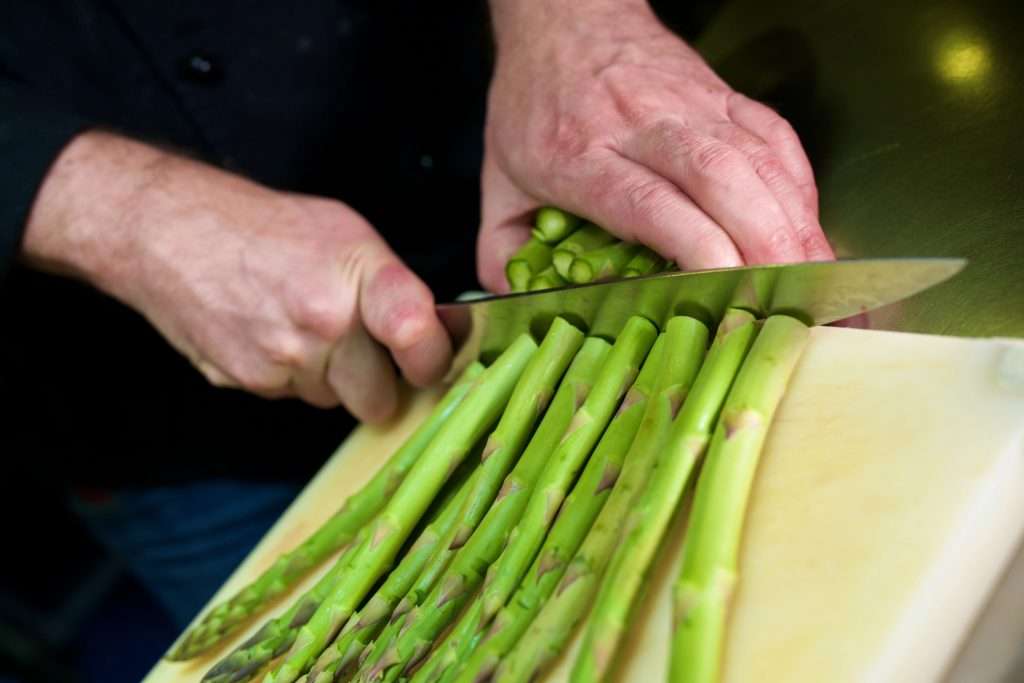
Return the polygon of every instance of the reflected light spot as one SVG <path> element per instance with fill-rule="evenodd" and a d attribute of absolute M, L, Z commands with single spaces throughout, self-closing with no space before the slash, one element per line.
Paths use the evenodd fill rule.
<path fill-rule="evenodd" d="M 959 35 L 952 35 L 943 41 L 938 52 L 938 69 L 943 78 L 954 83 L 960 83 L 980 81 L 985 77 L 991 66 L 991 60 L 988 48 L 984 42 L 974 37 Z"/>

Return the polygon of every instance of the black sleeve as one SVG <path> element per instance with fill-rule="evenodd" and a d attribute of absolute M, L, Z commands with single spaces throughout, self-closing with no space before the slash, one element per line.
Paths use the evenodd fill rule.
<path fill-rule="evenodd" d="M 88 125 L 86 120 L 69 112 L 61 111 L 16 82 L 9 80 L 0 80 L 0 282 L 11 268 L 18 252 L 28 215 L 40 185 L 52 163 L 71 138 Z"/>

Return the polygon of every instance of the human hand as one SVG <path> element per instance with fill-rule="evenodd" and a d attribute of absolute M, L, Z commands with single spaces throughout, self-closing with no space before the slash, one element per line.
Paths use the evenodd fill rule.
<path fill-rule="evenodd" d="M 687 269 L 834 258 L 818 221 L 817 192 L 811 167 L 792 127 L 773 110 L 730 89 L 690 47 L 660 24 L 644 0 L 583 0 L 579 2 L 491 0 L 498 58 L 489 96 L 483 175 L 482 225 L 478 245 L 478 272 L 483 285 L 493 291 L 505 291 L 504 263 L 528 237 L 530 217 L 539 205 L 554 205 L 587 218 L 625 240 L 643 243 Z"/>
<path fill-rule="evenodd" d="M 438 380 L 448 367 L 451 351 L 449 337 L 435 314 L 430 290 L 407 268 L 362 217 L 339 201 L 277 192 L 223 171 L 116 136 L 91 132 L 78 136 L 60 156 L 44 182 L 31 213 L 23 245 L 24 259 L 38 267 L 81 277 L 139 311 L 215 385 L 242 388 L 267 397 L 296 396 L 323 408 L 341 403 L 360 420 L 380 421 L 393 413 L 397 400 L 396 376 L 388 353 L 411 383 L 422 385 Z"/>

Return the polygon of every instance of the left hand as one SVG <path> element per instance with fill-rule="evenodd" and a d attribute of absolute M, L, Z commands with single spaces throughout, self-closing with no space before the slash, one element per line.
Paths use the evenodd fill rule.
<path fill-rule="evenodd" d="M 505 291 L 504 263 L 527 238 L 532 212 L 541 205 L 554 205 L 587 218 L 625 240 L 643 243 L 687 269 L 834 258 L 818 221 L 817 194 L 812 168 L 792 127 L 773 110 L 730 89 L 692 49 L 658 22 L 644 0 L 534 0 L 492 0 L 498 57 L 489 97 L 482 185 L 482 223 L 478 246 L 478 270 L 482 284 L 492 291 Z"/>

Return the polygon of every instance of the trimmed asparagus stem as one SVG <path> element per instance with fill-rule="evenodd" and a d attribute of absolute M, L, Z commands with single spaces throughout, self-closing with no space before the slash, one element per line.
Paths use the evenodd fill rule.
<path fill-rule="evenodd" d="M 298 547 L 282 555 L 254 581 L 227 600 L 215 606 L 196 624 L 190 628 L 167 656 L 170 661 L 189 659 L 207 651 L 220 643 L 251 618 L 268 607 L 279 596 L 285 593 L 310 571 L 339 549 L 352 541 L 359 529 L 375 515 L 398 486 L 441 426 L 470 389 L 472 382 L 483 370 L 482 364 L 474 363 L 466 369 L 461 377 L 448 391 L 430 415 L 362 489 L 347 499 L 340 509 Z"/>
<path fill-rule="evenodd" d="M 387 595 L 384 601 L 375 596 L 333 645 L 321 657 L 318 667 L 325 668 L 338 658 L 345 660 L 334 666 L 334 670 L 351 668 L 366 647 L 379 633 L 395 610 L 404 614 L 427 593 L 446 566 L 454 550 L 464 544 L 492 503 L 502 479 L 519 456 L 537 417 L 543 415 L 566 366 L 573 362 L 560 389 L 562 403 L 573 401 L 582 369 L 590 370 L 589 362 L 597 363 L 597 354 L 602 355 L 608 345 L 601 343 L 588 345 L 589 350 L 577 352 L 583 342 L 583 334 L 563 319 L 555 318 L 539 350 L 520 378 L 498 425 L 487 441 L 474 487 L 457 516 L 457 521 L 437 544 L 425 568 L 409 581 Z M 546 433 L 551 428 L 542 422 L 537 433 Z M 572 361 L 575 355 L 583 361 Z"/>
<path fill-rule="evenodd" d="M 242 683 L 256 677 L 268 663 L 288 650 L 294 641 L 299 629 L 309 619 L 319 606 L 331 593 L 342 575 L 350 566 L 360 546 L 369 535 L 369 526 L 365 526 L 353 543 L 346 548 L 331 568 L 318 580 L 314 586 L 301 596 L 281 615 L 267 622 L 252 636 L 213 666 L 201 679 L 202 683 Z"/>
<path fill-rule="evenodd" d="M 599 442 L 573 489 L 565 501 L 543 545 L 513 596 L 495 617 L 481 645 L 473 647 L 482 634 L 476 627 L 482 615 L 482 602 L 478 600 L 434 656 L 436 667 L 447 671 L 440 683 L 454 680 L 472 682 L 491 674 L 502 656 L 509 651 L 561 577 L 569 561 L 583 540 L 614 486 L 626 455 L 640 426 L 649 398 L 654 395 L 663 376 L 666 335 L 662 334 L 655 343 L 639 374 Z M 474 628 L 467 638 L 460 630 L 463 624 L 471 624 Z M 420 676 L 425 667 L 412 679 L 413 683 L 431 680 Z"/>
<path fill-rule="evenodd" d="M 496 503 L 516 508 L 515 513 L 506 515 L 502 525 L 485 531 L 483 524 L 456 557 L 446 577 L 420 607 L 409 614 L 404 631 L 380 658 L 365 669 L 360 680 L 395 680 L 418 664 L 441 632 L 458 613 L 480 583 L 487 568 L 501 552 L 506 543 L 513 543 L 523 525 L 520 518 L 548 517 L 553 516 L 561 500 L 557 495 L 558 485 L 567 478 L 573 476 L 603 431 L 626 390 L 631 384 L 656 335 L 656 329 L 647 319 L 633 318 L 627 322 L 612 349 L 583 405 L 577 411 L 530 493 L 515 480 L 507 481 Z"/>
<path fill-rule="evenodd" d="M 569 426 L 573 416 L 592 391 L 593 379 L 605 363 L 612 347 L 600 338 L 586 338 L 568 371 L 524 453 L 504 481 L 501 492 L 465 546 L 455 549 L 449 544 L 445 546 L 446 553 L 440 566 L 444 572 L 440 580 L 436 576 L 430 581 L 419 580 L 396 610 L 393 620 L 380 635 L 360 666 L 359 678 L 377 674 L 387 666 L 384 656 L 397 660 L 398 654 L 391 649 L 410 614 L 422 620 L 421 604 L 437 605 L 437 611 L 451 611 L 458 601 L 450 599 L 457 596 L 463 584 L 463 577 L 473 577 L 479 575 L 478 563 L 484 562 L 483 567 L 497 556 L 509 531 L 518 519 L 532 489 L 546 462 Z M 438 620 L 438 632 L 453 615 L 434 615 L 435 610 L 427 610 L 427 614 Z M 448 560 L 456 554 L 456 558 L 449 567 Z"/>
<path fill-rule="evenodd" d="M 729 605 L 736 579 L 738 554 L 748 500 L 763 444 L 777 408 L 809 337 L 809 329 L 802 323 L 788 316 L 775 315 L 766 320 L 737 376 L 722 409 L 697 486 L 683 550 L 680 576 L 675 587 L 674 606 L 675 630 L 670 657 L 670 680 L 691 683 L 711 683 L 718 680 Z"/>
<path fill-rule="evenodd" d="M 581 222 L 580 218 L 554 207 L 542 207 L 537 213 L 535 220 L 535 227 L 532 232 L 534 238 L 544 243 L 553 245 L 568 237 L 574 230 L 578 228 Z"/>
<path fill-rule="evenodd" d="M 666 261 L 654 251 L 645 247 L 641 247 L 638 252 L 634 255 L 621 271 L 621 276 L 624 278 L 648 275 L 660 272 L 665 269 Z"/>
<path fill-rule="evenodd" d="M 481 474 L 473 493 L 464 507 L 451 545 L 457 548 L 465 544 L 489 508 L 504 478 L 519 458 L 538 418 L 543 415 L 560 380 L 584 340 L 584 334 L 562 318 L 555 318 L 537 354 L 525 371 L 510 400 L 495 431 L 489 438 L 482 455 Z"/>
<path fill-rule="evenodd" d="M 522 518 L 511 534 L 508 544 L 496 562 L 489 568 L 483 589 L 477 599 L 477 605 L 466 613 L 448 637 L 451 644 L 448 662 L 442 662 L 442 666 L 454 662 L 459 650 L 485 629 L 515 590 L 536 554 L 561 507 L 566 493 L 590 452 L 588 448 L 570 453 L 556 452 L 543 474 L 537 489 L 533 493 Z M 652 360 L 655 375 L 661 370 L 660 356 Z"/>
<path fill-rule="evenodd" d="M 442 504 L 441 508 L 434 520 L 424 528 L 415 542 L 404 555 L 397 568 L 391 572 L 384 583 L 362 609 L 351 618 L 345 633 L 354 636 L 359 629 L 370 629 L 383 624 L 390 615 L 395 603 L 402 597 L 427 563 L 435 548 L 458 522 L 459 513 L 480 475 L 478 467 L 466 482 L 460 486 L 457 493 Z M 307 676 L 308 683 L 314 683 L 333 663 L 335 668 L 330 668 L 330 676 L 323 680 L 332 680 L 339 660 L 347 649 L 331 647 L 324 651 Z"/>
<path fill-rule="evenodd" d="M 548 266 L 530 279 L 527 290 L 531 291 L 535 291 L 561 287 L 566 284 L 566 280 L 559 275 L 552 266 Z"/>
<path fill-rule="evenodd" d="M 638 245 L 620 241 L 616 241 L 606 246 L 585 252 L 576 256 L 570 266 L 568 279 L 572 282 L 579 284 L 618 277 L 623 269 L 636 254 L 639 249 Z"/>
<path fill-rule="evenodd" d="M 569 280 L 569 270 L 575 257 L 587 251 L 593 250 L 611 243 L 616 240 L 613 236 L 594 224 L 588 222 L 573 233 L 555 247 L 552 256 L 552 262 L 555 270 L 565 280 Z"/>
<path fill-rule="evenodd" d="M 630 623 L 631 609 L 636 604 L 664 534 L 692 477 L 696 464 L 703 455 L 722 404 L 756 333 L 755 318 L 746 311 L 730 310 L 725 315 L 702 367 L 674 423 L 668 440 L 660 454 L 647 488 L 638 495 L 627 522 L 625 539 L 615 550 L 603 579 L 589 619 L 583 643 L 576 659 L 571 678 L 574 683 L 605 680 Z"/>
<path fill-rule="evenodd" d="M 510 682 L 527 683 L 565 648 L 576 624 L 586 614 L 608 560 L 620 538 L 622 526 L 636 495 L 645 485 L 663 444 L 668 437 L 672 419 L 698 372 L 707 345 L 708 329 L 697 320 L 685 316 L 671 319 L 667 329 L 672 335 L 667 343 L 667 362 L 677 365 L 664 374 L 678 379 L 678 383 L 664 387 L 653 401 L 649 401 L 641 426 L 626 456 L 622 472 L 602 510 L 569 564 L 557 587 L 530 625 L 496 670 L 494 680 L 500 683 Z"/>
<path fill-rule="evenodd" d="M 265 683 L 290 683 L 306 671 L 328 642 L 333 639 L 372 587 L 393 561 L 395 556 L 445 481 L 475 444 L 498 418 L 524 368 L 537 349 L 537 344 L 524 333 L 488 368 L 475 380 L 475 385 L 445 423 L 373 522 L 370 537 L 360 546 L 349 570 L 344 573 L 332 592 L 298 633 L 294 644 L 282 663 L 264 678 Z"/>
<path fill-rule="evenodd" d="M 533 277 L 551 265 L 552 247 L 535 237 L 527 241 L 509 260 L 506 264 L 506 276 L 512 292 L 525 291 Z"/>

